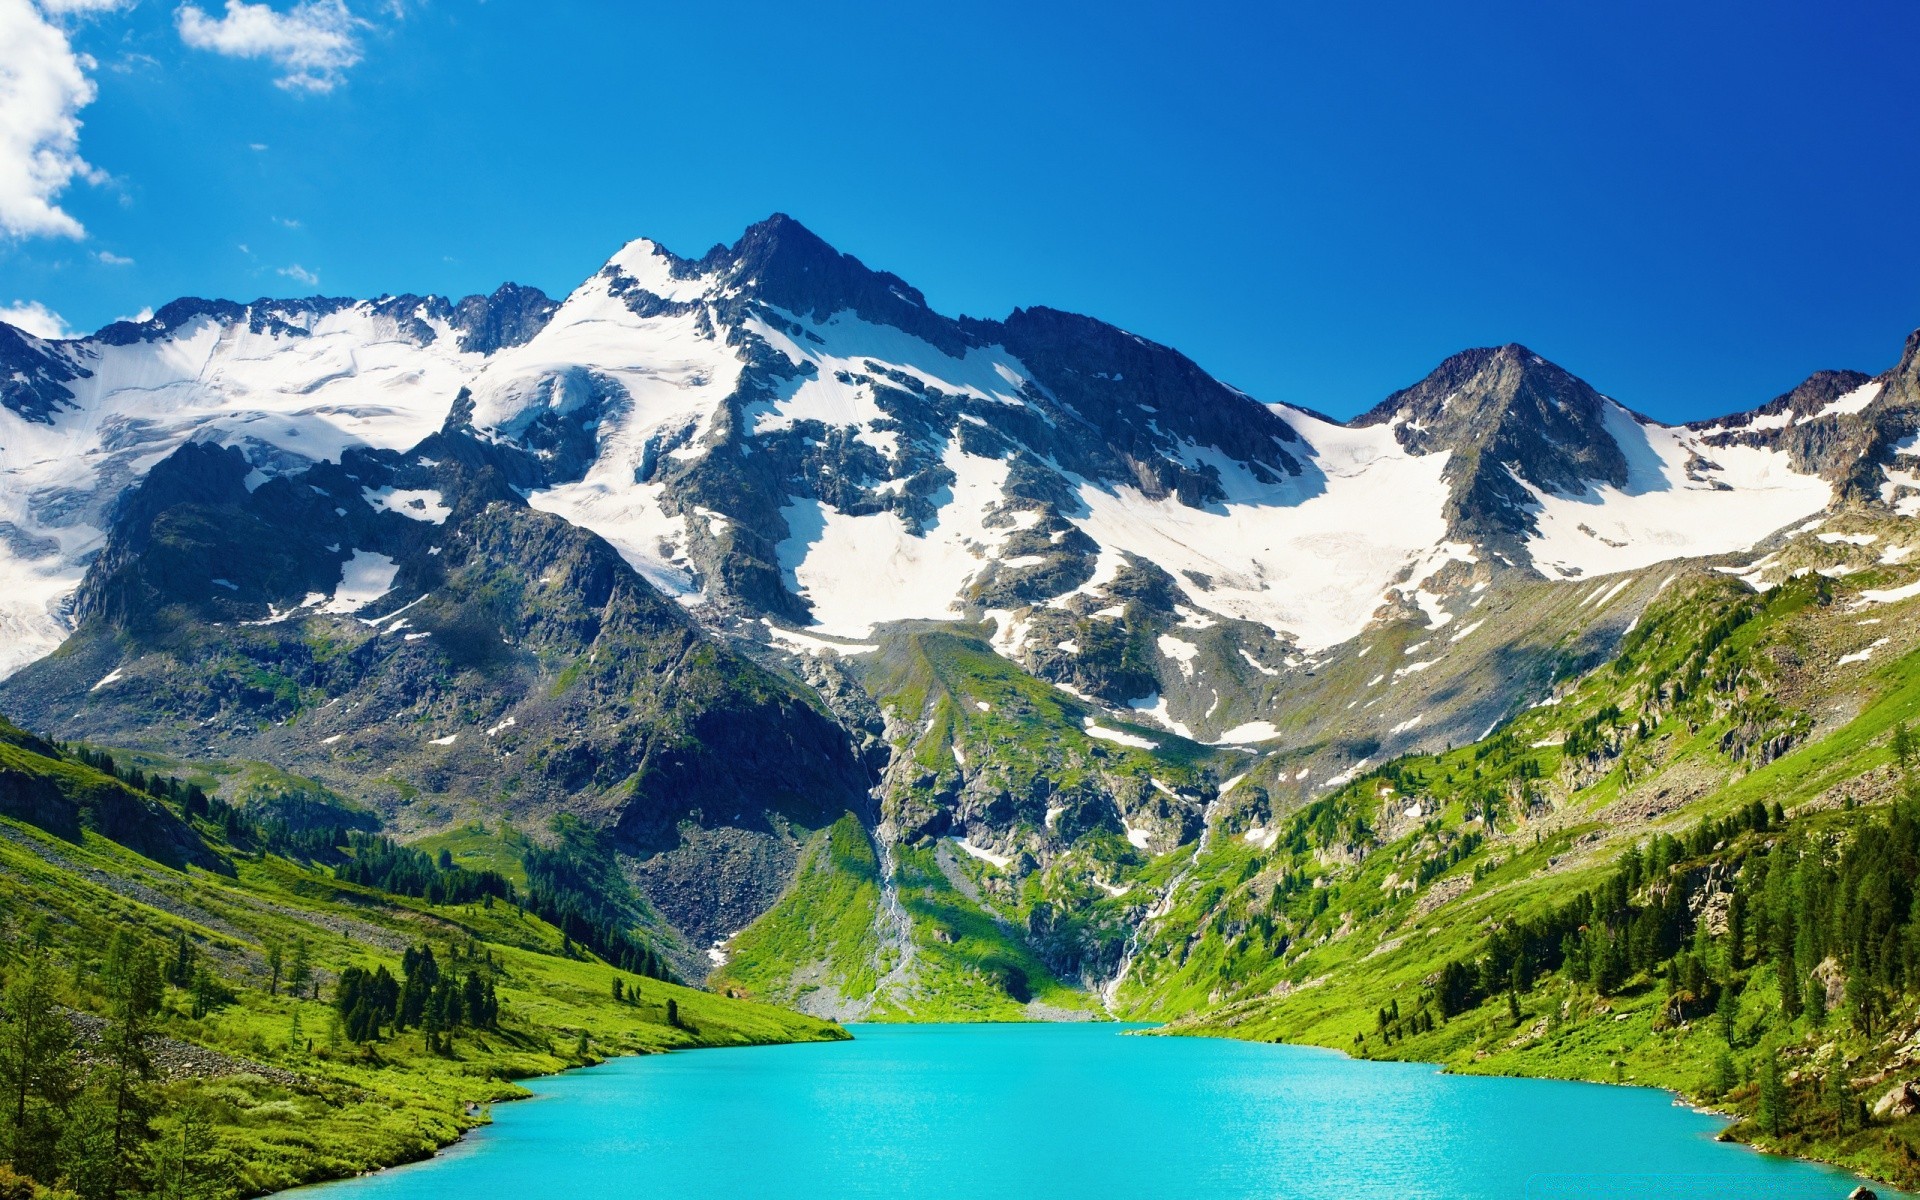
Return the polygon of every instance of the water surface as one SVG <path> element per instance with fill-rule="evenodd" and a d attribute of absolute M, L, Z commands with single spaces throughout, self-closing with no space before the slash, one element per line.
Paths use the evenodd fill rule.
<path fill-rule="evenodd" d="M 1824 1168 L 1766 1157 L 1712 1140 L 1722 1123 L 1647 1089 L 1440 1075 L 1432 1066 L 1359 1062 L 1321 1050 L 1208 1039 L 1128 1037 L 1115 1025 L 929 1026 L 857 1026 L 853 1043 L 689 1052 L 628 1059 L 531 1083 L 536 1099 L 496 1107 L 495 1123 L 435 1160 L 313 1190 L 304 1200 L 637 1200 L 717 1197 L 778 1200 L 952 1200 L 1031 1196 L 1054 1200 L 1350 1200 L 1357 1197 L 1568 1200 L 1842 1200 L 1858 1181 Z"/>

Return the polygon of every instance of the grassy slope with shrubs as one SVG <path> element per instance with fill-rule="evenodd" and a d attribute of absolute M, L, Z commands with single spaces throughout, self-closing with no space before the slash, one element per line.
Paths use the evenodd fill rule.
<path fill-rule="evenodd" d="M 1861 638 L 1854 588 L 1809 575 L 1758 596 L 1731 580 L 1693 576 L 1652 606 L 1616 661 L 1562 687 L 1555 703 L 1525 712 L 1482 743 L 1388 763 L 1278 823 L 1271 842 L 1218 838 L 1148 934 L 1121 998 L 1128 1013 L 1174 1019 L 1173 1031 L 1318 1043 L 1369 1056 L 1441 1062 L 1456 1070 L 1661 1085 L 1735 1115 L 1731 1137 L 1852 1167 L 1909 1186 L 1920 1181 L 1920 1119 L 1865 1112 L 1894 1082 L 1915 1077 L 1907 1046 L 1920 1029 L 1920 910 L 1914 906 L 1916 802 L 1895 760 L 1896 729 L 1920 716 L 1920 653 L 1836 671 L 1838 652 Z M 1873 610 L 1891 626 L 1912 618 L 1891 605 Z M 1847 585 L 1884 586 L 1872 573 Z"/>
<path fill-rule="evenodd" d="M 487 1104 L 525 1094 L 514 1080 L 590 1063 L 614 1054 L 845 1037 L 834 1024 L 615 970 L 566 940 L 559 930 L 510 903 L 435 904 L 341 881 L 327 869 L 225 844 L 216 823 L 203 819 L 191 824 L 215 851 L 218 869 L 166 866 L 84 828 L 64 838 L 16 819 L 0 820 L 0 974 L 17 979 L 38 942 L 57 965 L 59 1003 L 81 1012 L 107 1010 L 104 963 L 115 934 L 129 934 L 163 959 L 172 959 L 183 937 L 209 984 L 166 987 L 155 1023 L 156 1036 L 230 1055 L 236 1062 L 153 1081 L 161 1146 L 183 1113 L 201 1114 L 210 1125 L 215 1155 L 225 1166 L 219 1191 L 252 1194 L 422 1157 L 483 1120 Z M 422 1029 L 392 1030 L 363 1045 L 348 1040 L 331 1000 L 334 981 L 352 966 L 400 975 L 408 947 L 431 947 L 448 969 L 483 971 L 496 986 L 501 1010 L 497 1029 L 455 1028 L 435 1053 Z M 97 770 L 34 751 L 53 749 L 8 727 L 0 748 L 0 788 L 47 782 L 62 794 L 113 795 L 130 804 L 152 801 Z M 283 973 L 294 946 L 301 946 L 313 978 L 296 998 L 285 980 L 273 986 L 270 948 L 279 947 Z M 181 823 L 180 813 L 157 812 L 155 821 Z"/>

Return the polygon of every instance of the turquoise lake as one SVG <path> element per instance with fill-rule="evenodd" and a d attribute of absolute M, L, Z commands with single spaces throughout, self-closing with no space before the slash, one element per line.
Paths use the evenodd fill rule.
<path fill-rule="evenodd" d="M 1116 1025 L 858 1026 L 852 1043 L 702 1051 L 628 1059 L 531 1083 L 537 1098 L 495 1107 L 495 1122 L 433 1161 L 305 1191 L 307 1200 L 598 1200 L 619 1197 L 948 1200 L 1035 1196 L 1051 1200 L 1294 1200 L 1348 1198 L 1692 1200 L 1842 1200 L 1858 1181 L 1824 1168 L 1766 1157 L 1712 1140 L 1721 1123 L 1646 1089 L 1440 1075 L 1432 1066 L 1359 1062 L 1320 1050 L 1208 1039 L 1129 1037 Z"/>

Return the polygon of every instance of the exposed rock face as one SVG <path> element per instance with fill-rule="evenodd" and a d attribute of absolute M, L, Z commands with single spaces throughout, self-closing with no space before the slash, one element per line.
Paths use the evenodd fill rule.
<path fill-rule="evenodd" d="M 1356 421 L 1361 425 L 1392 424 L 1399 442 L 1413 453 L 1449 452 L 1447 518 L 1454 535 L 1466 541 L 1491 540 L 1507 546 L 1533 529 L 1529 493 L 1518 484 L 1523 480 L 1548 493 L 1578 494 L 1597 481 L 1623 488 L 1628 482 L 1627 461 L 1607 426 L 1608 400 L 1585 383 L 1522 345 L 1510 344 L 1496 348 L 1469 350 L 1448 359 L 1417 385 L 1392 395 Z"/>
<path fill-rule="evenodd" d="M 450 321 L 461 333 L 461 349 L 481 354 L 491 354 L 503 348 L 523 345 L 539 332 L 559 306 L 538 289 L 508 282 L 489 296 L 467 296 L 451 308 Z"/>
<path fill-rule="evenodd" d="M 85 370 L 53 350 L 48 343 L 0 321 L 0 404 L 30 421 L 51 424 L 56 413 L 72 405 L 73 392 L 65 385 L 85 375 Z"/>
<path fill-rule="evenodd" d="M 737 928 L 776 896 L 793 866 L 792 839 L 865 804 L 867 778 L 845 733 L 811 695 L 716 643 L 594 535 L 526 506 L 494 466 L 495 450 L 457 435 L 436 436 L 414 457 L 364 453 L 246 489 L 249 466 L 238 450 L 185 446 L 133 493 L 82 591 L 82 623 L 67 651 L 6 681 L 4 706 L 39 728 L 160 744 L 177 753 L 267 758 L 372 801 L 399 829 L 433 829 L 460 817 L 507 815 L 536 830 L 550 813 L 571 811 L 615 832 L 618 846 L 641 861 L 641 885 L 659 882 L 658 908 L 685 933 L 704 940 L 714 928 Z"/>
<path fill-rule="evenodd" d="M 1872 1111 L 1875 1118 L 1897 1118 L 1910 1116 L 1920 1111 L 1920 1084 L 1912 1081 L 1902 1081 L 1895 1084 L 1874 1103 Z"/>
<path fill-rule="evenodd" d="M 1819 371 L 1791 391 L 1750 412 L 1694 424 L 1710 445 L 1743 446 L 1786 452 L 1797 470 L 1817 474 L 1833 483 L 1840 497 L 1854 502 L 1896 504 L 1920 489 L 1913 476 L 1914 460 L 1904 461 L 1920 432 L 1920 330 L 1909 336 L 1897 366 L 1876 378 L 1850 371 Z"/>

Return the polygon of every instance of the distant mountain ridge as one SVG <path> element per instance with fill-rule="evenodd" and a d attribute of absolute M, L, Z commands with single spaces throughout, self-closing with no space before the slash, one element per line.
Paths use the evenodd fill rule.
<path fill-rule="evenodd" d="M 1028 307 L 997 321 L 942 316 L 912 287 L 777 215 L 693 260 L 635 240 L 561 301 L 508 283 L 490 296 L 175 302 L 144 321 L 52 343 L 0 325 L 0 709 L 53 734 L 271 762 L 361 798 L 401 835 L 502 817 L 531 830 L 561 811 L 611 830 L 683 971 L 806 889 L 828 828 L 866 830 L 879 879 L 938 868 L 929 846 L 1070 878 L 1039 928 L 994 934 L 1041 956 L 1018 967 L 1089 985 L 1114 975 L 1126 939 L 1102 902 L 1137 863 L 1205 838 L 1224 819 L 1263 829 L 1390 756 L 1471 742 L 1613 653 L 1678 572 L 1728 570 L 1758 587 L 1766 567 L 1728 560 L 1850 506 L 1892 517 L 1920 513 L 1918 341 L 1881 377 L 1825 371 L 1751 413 L 1680 427 L 1648 421 L 1522 345 L 1466 350 L 1350 423 L 1246 396 L 1172 349 L 1086 316 Z"/>

